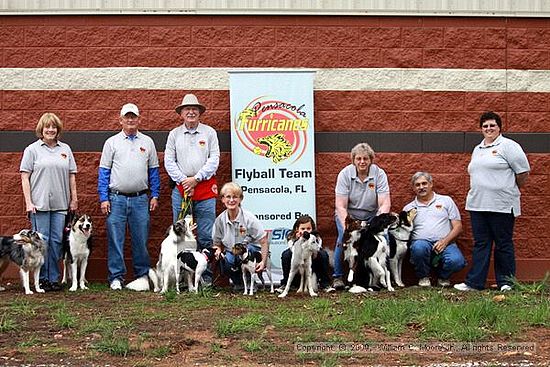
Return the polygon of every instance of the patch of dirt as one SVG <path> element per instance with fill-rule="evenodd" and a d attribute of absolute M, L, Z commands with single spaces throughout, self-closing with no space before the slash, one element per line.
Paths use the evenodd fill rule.
<path fill-rule="evenodd" d="M 210 296 L 206 305 L 201 305 L 200 299 L 182 294 L 170 303 L 162 296 L 152 293 L 116 292 L 101 290 L 74 293 L 64 292 L 24 296 L 18 286 L 12 286 L 0 294 L 0 311 L 4 314 L 18 312 L 13 330 L 0 330 L 0 366 L 219 366 L 268 366 L 325 365 L 361 366 L 376 365 L 384 366 L 437 365 L 459 366 L 466 365 L 548 366 L 550 359 L 550 329 L 541 327 L 528 329 L 508 340 L 488 340 L 487 343 L 510 342 L 536 343 L 538 350 L 532 353 L 516 352 L 483 353 L 433 352 L 385 352 L 381 353 L 363 352 L 340 354 L 329 353 L 305 354 L 296 352 L 293 341 L 313 334 L 317 340 L 355 340 L 357 335 L 340 330 L 323 331 L 324 335 L 316 335 L 317 331 L 294 328 L 281 329 L 269 324 L 258 331 L 232 334 L 228 337 L 219 337 L 215 326 L 220 314 L 237 315 L 250 311 L 242 296 L 223 291 Z M 364 339 L 380 343 L 418 343 L 418 329 L 422 326 L 411 322 L 399 337 L 389 337 L 379 328 L 365 328 L 361 333 Z M 308 307 L 307 298 L 293 294 L 286 300 L 280 300 L 270 293 L 259 293 L 256 298 L 265 302 L 265 313 L 271 312 L 269 305 L 279 302 L 303 300 L 303 307 Z M 116 346 L 105 346 L 107 334 L 115 340 L 128 340 L 127 354 L 117 355 L 108 349 Z M 59 309 L 74 316 L 74 325 L 68 328 L 61 327 L 55 317 L 60 314 Z M 107 332 L 84 325 L 103 322 L 115 325 Z M 339 293 L 321 296 L 338 303 Z M 7 319 L 0 315 L 0 327 L 6 328 Z M 19 305 L 14 312 L 14 300 Z M 186 302 L 193 302 L 191 309 Z M 255 349 L 244 345 L 256 345 Z M 216 302 L 224 306 L 216 307 Z"/>

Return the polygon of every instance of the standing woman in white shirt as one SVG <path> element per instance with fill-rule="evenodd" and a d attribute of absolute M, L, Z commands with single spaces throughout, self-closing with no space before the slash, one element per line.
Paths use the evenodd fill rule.
<path fill-rule="evenodd" d="M 27 214 L 31 221 L 33 230 L 43 234 L 48 245 L 46 258 L 40 272 L 40 286 L 46 291 L 58 291 L 62 289 L 59 283 L 60 272 L 59 266 L 62 250 L 62 238 L 67 210 L 76 211 L 78 207 L 76 184 L 76 178 L 77 168 L 71 148 L 59 140 L 63 127 L 61 120 L 53 113 L 44 113 L 39 120 L 35 130 L 38 140 L 26 147 L 24 151 L 20 167 L 22 187 Z"/>
<path fill-rule="evenodd" d="M 484 138 L 481 143 L 474 148 L 468 170 L 470 177 L 470 188 L 466 201 L 466 210 L 470 213 L 474 243 L 472 258 L 472 266 L 467 275 L 465 282 L 455 285 L 456 289 L 464 291 L 484 289 L 489 268 L 493 242 L 495 247 L 494 252 L 494 268 L 498 288 L 502 291 L 507 291 L 511 289 L 511 278 L 515 276 L 516 271 L 513 239 L 513 231 L 516 217 L 521 214 L 520 205 L 520 188 L 524 186 L 530 171 L 529 163 L 523 150 L 518 143 L 501 135 L 502 123 L 501 117 L 492 111 L 481 114 L 479 125 Z"/>

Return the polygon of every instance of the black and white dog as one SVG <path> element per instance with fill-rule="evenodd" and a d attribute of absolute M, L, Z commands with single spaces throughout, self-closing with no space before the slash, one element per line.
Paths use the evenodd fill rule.
<path fill-rule="evenodd" d="M 243 295 L 254 295 L 254 275 L 256 272 L 256 265 L 262 261 L 261 251 L 249 251 L 247 245 L 240 243 L 236 243 L 231 250 L 241 267 L 242 275 L 244 286 L 244 291 Z M 270 292 L 273 293 L 274 289 L 271 270 L 270 259 L 268 255 L 265 271 L 270 282 Z M 262 283 L 262 287 L 265 288 L 265 283 L 263 277 L 263 272 L 257 275 Z M 250 284 L 248 288 L 248 275 L 250 278 Z"/>
<path fill-rule="evenodd" d="M 350 274 L 348 277 L 348 281 L 353 277 L 353 282 L 357 287 L 351 287 L 350 292 L 358 293 L 366 290 L 364 285 L 367 278 L 369 279 L 368 283 L 368 287 L 374 287 L 380 285 L 390 291 L 394 291 L 391 282 L 391 278 L 387 263 L 390 255 L 390 250 L 386 236 L 386 232 L 391 224 L 397 220 L 396 216 L 389 213 L 384 213 L 374 217 L 366 227 L 352 232 L 347 244 L 350 254 Z M 354 249 L 349 249 L 350 245 Z"/>
<path fill-rule="evenodd" d="M 179 269 L 179 273 L 184 275 L 187 281 L 189 293 L 190 292 L 198 293 L 198 289 L 202 275 L 214 257 L 215 250 L 210 249 L 204 249 L 201 251 L 195 251 L 187 250 L 179 252 L 177 256 Z"/>
<path fill-rule="evenodd" d="M 82 290 L 89 289 L 86 285 L 87 281 L 85 277 L 88 259 L 92 249 L 92 232 L 93 226 L 91 217 L 85 214 L 83 215 L 75 215 L 69 228 L 68 233 L 64 236 L 63 249 L 64 268 L 63 273 L 62 284 L 67 283 L 70 279 L 71 283 L 70 291 L 76 291 L 79 285 Z"/>
<path fill-rule="evenodd" d="M 413 208 L 408 211 L 403 211 L 398 214 L 394 213 L 392 214 L 396 217 L 396 221 L 389 226 L 388 231 L 389 236 L 390 257 L 389 264 L 391 273 L 397 286 L 401 287 L 405 286 L 402 280 L 402 266 L 404 258 L 408 248 L 408 244 L 413 228 L 413 222 L 417 212 L 417 208 Z"/>
<path fill-rule="evenodd" d="M 195 252 L 197 248 L 197 242 L 193 232 L 197 224 L 193 224 L 191 216 L 187 216 L 183 219 L 181 219 L 169 227 L 167 236 L 162 242 L 158 261 L 156 265 L 156 269 L 149 269 L 149 277 L 154 287 L 155 292 L 165 293 L 168 289 L 169 285 L 171 281 L 175 282 L 177 293 L 179 293 L 180 266 L 179 265 L 178 254 L 183 251 Z"/>
<path fill-rule="evenodd" d="M 299 273 L 301 277 L 300 285 L 297 291 L 297 293 L 308 291 L 310 296 L 313 297 L 317 296 L 316 289 L 316 278 L 312 270 L 312 259 L 322 247 L 322 241 L 318 233 L 314 231 L 313 233 L 304 232 L 301 237 L 290 244 L 292 252 L 291 265 L 288 279 L 284 291 L 277 297 L 282 298 L 286 297 L 296 274 Z"/>
<path fill-rule="evenodd" d="M 21 279 L 25 290 L 25 294 L 34 294 L 30 289 L 30 272 L 33 271 L 35 291 L 39 293 L 46 292 L 41 288 L 39 283 L 40 269 L 45 260 L 45 254 L 47 250 L 47 245 L 40 233 L 30 230 L 25 229 L 12 236 L 0 237 L 0 277 L 8 267 L 10 260 L 19 266 Z M 5 290 L 1 286 L 0 290 Z"/>

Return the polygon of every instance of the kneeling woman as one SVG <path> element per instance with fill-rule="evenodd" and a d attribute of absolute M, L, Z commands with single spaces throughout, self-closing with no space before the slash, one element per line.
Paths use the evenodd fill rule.
<path fill-rule="evenodd" d="M 239 266 L 235 267 L 235 258 L 231 251 L 234 244 L 239 243 L 243 243 L 247 245 L 249 251 L 261 251 L 262 260 L 256 267 L 256 272 L 260 272 L 265 269 L 268 258 L 268 246 L 267 235 L 262 225 L 255 215 L 248 211 L 241 208 L 241 203 L 243 199 L 243 192 L 240 186 L 230 181 L 223 186 L 220 193 L 222 202 L 226 209 L 216 218 L 213 229 L 213 247 L 216 248 L 216 257 L 218 258 L 221 252 L 225 250 L 225 258 L 222 262 L 222 269 L 224 273 L 229 275 L 236 289 L 243 287 L 241 270 Z"/>

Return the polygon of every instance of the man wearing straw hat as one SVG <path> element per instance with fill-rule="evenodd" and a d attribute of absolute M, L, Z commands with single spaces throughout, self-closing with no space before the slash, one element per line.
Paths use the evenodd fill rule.
<path fill-rule="evenodd" d="M 194 94 L 186 94 L 181 103 L 174 109 L 184 123 L 170 131 L 167 141 L 164 158 L 164 164 L 167 172 L 176 185 L 172 191 L 173 222 L 176 222 L 179 217 L 191 214 L 197 225 L 198 243 L 198 250 L 210 247 L 212 243 L 212 230 L 216 215 L 217 184 L 215 176 L 219 163 L 220 150 L 216 131 L 211 127 L 202 123 L 199 118 L 206 111 L 206 107 L 200 103 Z M 202 276 L 207 283 L 211 281 L 211 272 Z"/>

